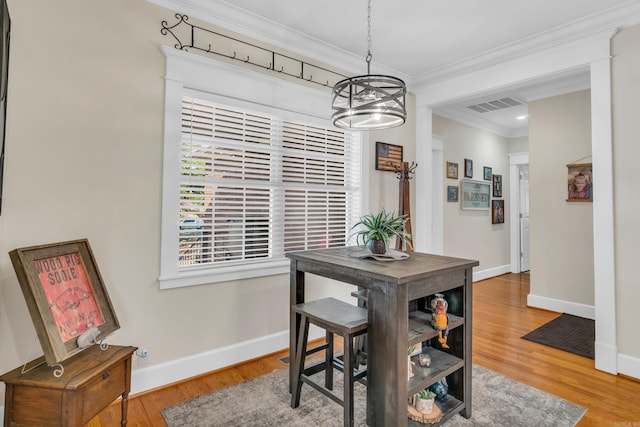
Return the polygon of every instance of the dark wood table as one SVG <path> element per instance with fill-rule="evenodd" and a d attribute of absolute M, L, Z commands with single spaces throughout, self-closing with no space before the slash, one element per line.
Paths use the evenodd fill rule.
<path fill-rule="evenodd" d="M 127 423 L 128 395 L 130 390 L 131 360 L 136 347 L 109 346 L 106 350 L 101 350 L 99 345 L 93 345 L 61 363 L 65 370 L 59 378 L 54 376 L 54 368 L 39 362 L 44 362 L 44 358 L 31 362 L 29 366 L 38 366 L 22 374 L 22 366 L 0 376 L 0 380 L 6 383 L 4 427 L 17 426 L 42 426 L 81 427 L 120 396 L 121 398 L 121 426 L 125 427 Z"/>
<path fill-rule="evenodd" d="M 362 259 L 349 256 L 357 248 L 343 247 L 290 253 L 286 256 L 291 259 L 290 270 L 290 301 L 292 305 L 305 301 L 305 273 L 310 273 L 354 285 L 367 290 L 368 324 L 367 387 L 367 425 L 398 427 L 419 424 L 407 419 L 407 404 L 409 395 L 434 382 L 435 375 L 451 378 L 449 386 L 451 397 L 446 399 L 443 422 L 457 412 L 468 418 L 471 414 L 471 369 L 472 269 L 479 261 L 412 252 L 408 259 L 395 261 L 378 261 L 368 258 Z M 435 350 L 433 369 L 427 368 L 409 381 L 407 370 L 407 350 L 410 345 L 432 338 L 438 333 L 428 325 L 430 318 L 419 312 L 412 316 L 409 309 L 410 302 L 442 292 L 449 292 L 451 312 L 455 329 L 450 334 L 450 349 L 445 351 Z M 293 312 L 290 317 L 290 345 L 291 361 L 295 358 L 296 339 L 300 326 L 300 317 Z"/>

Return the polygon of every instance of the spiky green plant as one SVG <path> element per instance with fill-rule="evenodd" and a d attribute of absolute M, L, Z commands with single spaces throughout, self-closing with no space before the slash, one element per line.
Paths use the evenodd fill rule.
<path fill-rule="evenodd" d="M 436 395 L 434 392 L 427 389 L 424 389 L 418 393 L 419 398 L 421 399 L 428 400 L 433 399 L 437 396 Z"/>
<path fill-rule="evenodd" d="M 351 230 L 361 227 L 363 228 L 351 234 L 350 238 L 356 235 L 356 245 L 362 240 L 364 247 L 372 240 L 383 240 L 388 248 L 391 238 L 395 236 L 411 247 L 410 240 L 410 234 L 406 232 L 405 225 L 408 218 L 406 215 L 395 216 L 395 212 L 388 212 L 384 209 L 376 214 L 369 214 L 362 216 L 358 222 L 352 226 Z"/>

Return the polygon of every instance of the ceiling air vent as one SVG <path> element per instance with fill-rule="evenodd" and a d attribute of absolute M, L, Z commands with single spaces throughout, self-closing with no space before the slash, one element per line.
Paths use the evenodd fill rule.
<path fill-rule="evenodd" d="M 475 111 L 481 113 L 503 109 L 521 105 L 523 103 L 511 97 L 507 97 L 496 100 L 488 101 L 472 105 L 465 107 Z"/>

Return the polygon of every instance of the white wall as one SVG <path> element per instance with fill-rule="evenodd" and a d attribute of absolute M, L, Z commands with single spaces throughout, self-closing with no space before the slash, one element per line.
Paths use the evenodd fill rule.
<path fill-rule="evenodd" d="M 445 199 L 444 206 L 444 255 L 479 260 L 480 265 L 474 269 L 476 273 L 483 272 L 487 277 L 508 272 L 509 261 L 509 193 L 508 139 L 492 133 L 439 116 L 433 115 L 433 132 L 444 139 L 444 162 L 448 161 L 458 163 L 458 180 L 445 178 L 443 193 Z M 473 181 L 483 181 L 483 166 L 491 167 L 493 174 L 502 175 L 503 190 L 501 199 L 505 200 L 505 224 L 491 224 L 491 211 L 461 210 L 460 203 L 446 202 L 446 186 L 458 186 L 464 177 L 464 158 L 473 159 Z"/>
<path fill-rule="evenodd" d="M 160 35 L 161 20 L 173 21 L 175 12 L 142 1 L 116 0 L 100 2 L 31 0 L 27 1 L 9 0 L 12 28 L 3 207 L 0 224 L 0 372 L 6 372 L 37 356 L 28 354 L 36 335 L 7 252 L 15 248 L 88 237 L 122 328 L 107 340 L 112 344 L 147 346 L 150 350 L 150 363 L 140 368 L 134 359 L 133 392 L 288 347 L 289 277 L 285 275 L 159 291 L 161 181 L 165 59 L 159 45 L 174 45 L 171 37 Z M 397 208 L 397 180 L 394 174 L 374 171 L 371 154 L 369 183 L 375 205 Z M 377 140 L 406 146 L 405 158 L 411 162 L 415 143 L 415 124 L 370 135 L 373 150 Z M 348 287 L 311 277 L 309 298 L 330 294 L 348 296 Z M 410 96 L 408 106 L 414 118 L 415 103 Z M 52 30 L 51 23 L 72 23 Z M 327 91 L 327 118 L 330 113 L 330 97 Z"/>

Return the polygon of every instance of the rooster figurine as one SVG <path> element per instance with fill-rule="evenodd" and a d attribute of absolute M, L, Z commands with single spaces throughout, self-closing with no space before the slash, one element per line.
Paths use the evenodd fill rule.
<path fill-rule="evenodd" d="M 450 348 L 447 344 L 447 339 L 449 331 L 449 327 L 448 326 L 449 320 L 447 312 L 448 304 L 443 294 L 435 294 L 435 298 L 431 301 L 432 315 L 431 325 L 438 331 L 438 340 L 443 348 Z"/>

